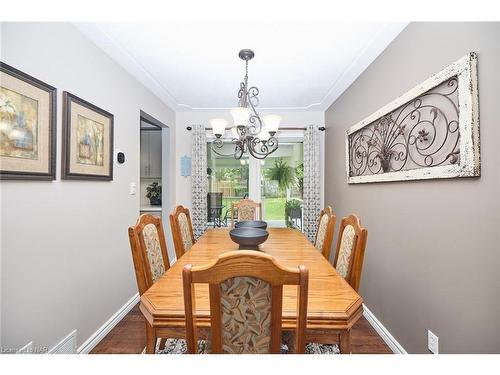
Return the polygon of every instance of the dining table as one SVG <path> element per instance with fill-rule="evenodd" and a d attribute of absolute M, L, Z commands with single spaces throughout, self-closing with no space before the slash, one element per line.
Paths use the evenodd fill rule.
<path fill-rule="evenodd" d="M 269 237 L 257 250 L 272 255 L 280 264 L 290 267 L 306 266 L 309 271 L 306 342 L 317 342 L 320 338 L 322 343 L 338 343 L 341 354 L 351 353 L 351 328 L 363 314 L 363 299 L 338 273 L 328 260 L 320 253 L 300 230 L 291 228 L 268 228 Z M 141 296 L 140 309 L 151 326 L 167 335 L 162 337 L 182 337 L 185 332 L 185 315 L 183 295 L 182 270 L 185 265 L 190 264 L 197 266 L 212 262 L 216 257 L 224 252 L 238 250 L 239 245 L 233 242 L 229 235 L 230 228 L 210 228 L 195 242 L 191 248 L 166 271 L 162 277 Z M 297 286 L 284 286 L 283 292 L 282 331 L 294 331 L 296 328 Z M 208 284 L 195 284 L 196 304 L 196 319 L 198 328 L 210 330 L 210 313 Z"/>

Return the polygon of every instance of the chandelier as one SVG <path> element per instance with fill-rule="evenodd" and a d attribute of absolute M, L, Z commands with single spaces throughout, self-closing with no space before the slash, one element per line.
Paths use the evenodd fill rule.
<path fill-rule="evenodd" d="M 243 82 L 240 83 L 240 88 L 238 92 L 238 107 L 231 109 L 230 113 L 234 122 L 234 126 L 230 129 L 232 137 L 232 143 L 234 146 L 234 150 L 232 154 L 225 154 L 221 152 L 224 145 L 223 137 L 227 126 L 227 121 L 222 118 L 211 119 L 210 123 L 215 138 L 212 142 L 212 148 L 215 153 L 222 156 L 234 156 L 235 159 L 241 159 L 244 154 L 248 153 L 258 159 L 263 159 L 278 149 L 278 141 L 275 135 L 278 130 L 281 119 L 281 117 L 276 115 L 269 115 L 265 116 L 261 119 L 256 109 L 259 103 L 259 89 L 254 86 L 248 87 L 248 63 L 254 56 L 254 52 L 249 49 L 244 49 L 239 52 L 239 58 L 245 61 L 245 74 Z"/>

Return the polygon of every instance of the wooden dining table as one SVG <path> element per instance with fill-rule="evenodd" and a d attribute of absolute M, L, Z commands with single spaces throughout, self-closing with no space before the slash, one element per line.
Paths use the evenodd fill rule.
<path fill-rule="evenodd" d="M 363 311 L 362 299 L 338 273 L 333 267 L 299 230 L 288 228 L 269 228 L 269 237 L 258 249 L 275 257 L 279 263 L 289 267 L 306 266 L 309 270 L 309 283 L 306 338 L 308 342 L 314 342 L 321 338 L 321 342 L 339 342 L 340 353 L 350 353 L 351 328 L 361 316 Z M 141 296 L 140 310 L 152 326 L 163 331 L 164 337 L 178 337 L 185 332 L 185 318 L 182 279 L 182 269 L 187 264 L 198 266 L 213 261 L 219 254 L 238 249 L 238 245 L 230 239 L 229 228 L 208 229 L 190 249 L 153 285 Z M 297 286 L 284 286 L 283 299 L 282 330 L 287 331 L 296 330 Z M 208 285 L 199 284 L 195 285 L 197 326 L 208 330 L 210 326 L 210 317 Z"/>

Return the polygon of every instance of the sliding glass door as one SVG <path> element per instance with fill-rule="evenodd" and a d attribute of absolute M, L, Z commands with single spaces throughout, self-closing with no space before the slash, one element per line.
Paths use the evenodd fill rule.
<path fill-rule="evenodd" d="M 263 204 L 263 216 L 270 226 L 279 227 L 283 227 L 295 225 L 301 228 L 302 218 L 301 214 L 302 192 L 303 162 L 303 141 L 296 141 L 294 142 L 281 142 L 278 150 L 270 156 L 260 162 L 260 177 L 261 201 Z"/>
<path fill-rule="evenodd" d="M 232 156 L 220 156 L 211 149 L 211 143 L 207 144 L 208 186 L 208 216 L 207 221 L 209 226 L 223 226 L 230 225 L 230 211 L 231 203 L 245 198 L 249 198 L 262 203 L 263 213 L 263 219 L 267 221 L 270 227 L 281 227 L 290 226 L 302 229 L 303 146 L 303 135 L 297 136 L 280 139 L 280 146 L 273 154 L 262 160 L 247 157 L 237 160 Z M 229 142 L 223 146 L 221 153 L 230 154 L 234 146 Z"/>

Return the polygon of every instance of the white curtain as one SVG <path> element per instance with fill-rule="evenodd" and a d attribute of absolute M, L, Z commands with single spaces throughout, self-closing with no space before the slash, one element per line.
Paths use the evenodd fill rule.
<path fill-rule="evenodd" d="M 191 173 L 192 195 L 192 210 L 191 215 L 194 235 L 197 240 L 205 231 L 207 216 L 207 164 L 207 145 L 206 132 L 204 126 L 200 125 L 193 125 L 192 150 L 192 169 Z"/>
<path fill-rule="evenodd" d="M 320 209 L 320 195 L 321 191 L 320 186 L 320 139 L 318 126 L 308 125 L 304 134 L 304 164 L 303 209 L 303 229 L 305 234 L 311 242 L 314 241 L 317 228 Z"/>

